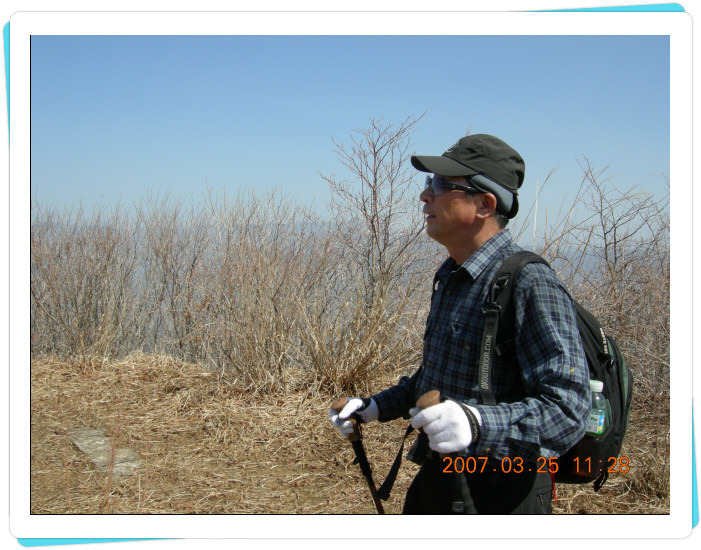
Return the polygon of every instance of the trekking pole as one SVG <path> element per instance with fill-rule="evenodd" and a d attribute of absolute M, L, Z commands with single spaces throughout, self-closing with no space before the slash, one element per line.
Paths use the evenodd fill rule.
<path fill-rule="evenodd" d="M 440 392 L 437 390 L 432 390 L 423 394 L 417 401 L 416 406 L 421 409 L 424 409 L 429 407 L 440 403 Z"/>
<path fill-rule="evenodd" d="M 371 492 L 372 497 L 379 514 L 385 514 L 382 504 L 377 495 L 377 490 L 372 476 L 372 472 L 362 441 L 362 433 L 360 425 L 358 421 L 355 417 L 351 416 L 349 419 L 353 425 L 353 432 L 348 437 L 354 450 L 356 458 L 354 462 L 358 464 L 364 477 L 365 477 Z M 347 402 L 347 398 L 339 398 L 332 404 L 331 409 L 339 414 Z"/>
<path fill-rule="evenodd" d="M 476 514 L 477 512 L 474 505 L 469 488 L 466 481 L 463 476 L 454 469 L 452 473 L 453 477 L 453 493 L 452 512 L 456 514 Z M 437 390 L 430 390 L 419 397 L 415 405 L 422 410 L 440 403 L 440 392 Z M 441 457 L 449 456 L 441 453 Z M 457 456 L 457 453 L 450 453 L 453 455 Z"/>

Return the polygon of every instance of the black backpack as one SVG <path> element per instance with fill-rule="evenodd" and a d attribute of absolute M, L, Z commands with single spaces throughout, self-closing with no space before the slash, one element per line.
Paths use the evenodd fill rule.
<path fill-rule="evenodd" d="M 579 331 L 589 367 L 590 379 L 602 381 L 604 385 L 602 392 L 607 403 L 608 428 L 600 437 L 587 434 L 564 455 L 557 459 L 556 482 L 569 483 L 586 483 L 594 481 L 594 488 L 597 492 L 608 477 L 608 473 L 630 467 L 627 458 L 619 456 L 628 423 L 632 397 L 633 375 L 614 339 L 607 335 L 594 315 L 573 300 Z M 479 374 L 481 398 L 485 404 L 496 404 L 491 388 L 491 370 L 495 355 L 508 361 L 514 354 L 514 314 L 512 301 L 513 283 L 517 278 L 522 267 L 529 263 L 549 263 L 540 256 L 530 251 L 519 251 L 505 260 L 493 279 L 485 307 L 486 320 L 482 344 Z"/>

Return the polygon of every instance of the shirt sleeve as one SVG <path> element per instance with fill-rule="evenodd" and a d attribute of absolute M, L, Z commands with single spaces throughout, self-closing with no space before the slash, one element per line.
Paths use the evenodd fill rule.
<path fill-rule="evenodd" d="M 379 421 L 384 422 L 408 415 L 409 409 L 415 406 L 416 397 L 415 384 L 420 368 L 411 377 L 405 376 L 400 379 L 397 385 L 391 387 L 377 394 L 372 396 L 377 404 L 379 412 Z"/>
<path fill-rule="evenodd" d="M 539 457 L 561 456 L 584 436 L 584 420 L 591 407 L 588 367 L 577 328 L 575 311 L 571 299 L 548 266 L 528 264 L 521 272 L 514 294 L 516 342 L 515 353 L 521 378 L 528 397 L 515 403 L 500 403 L 494 406 L 476 405 L 482 420 L 482 434 L 473 452 L 478 456 L 522 458 L 533 462 Z"/>

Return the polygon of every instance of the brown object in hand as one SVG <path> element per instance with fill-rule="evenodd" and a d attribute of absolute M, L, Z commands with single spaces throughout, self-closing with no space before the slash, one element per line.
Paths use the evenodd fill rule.
<path fill-rule="evenodd" d="M 419 397 L 417 401 L 416 406 L 422 410 L 440 403 L 440 394 L 439 390 L 430 390 Z M 442 453 L 441 452 L 441 457 L 448 456 Z"/>
<path fill-rule="evenodd" d="M 348 437 L 348 441 L 356 441 L 362 439 L 362 434 L 360 430 L 360 427 L 356 419 L 351 417 L 349 420 L 353 426 L 353 431 Z M 335 400 L 331 406 L 331 410 L 335 411 L 336 413 L 340 413 L 348 401 L 348 398 L 342 397 Z"/>
<path fill-rule="evenodd" d="M 440 392 L 437 390 L 432 390 L 423 394 L 417 401 L 416 406 L 421 409 L 424 409 L 429 407 L 440 403 Z"/>

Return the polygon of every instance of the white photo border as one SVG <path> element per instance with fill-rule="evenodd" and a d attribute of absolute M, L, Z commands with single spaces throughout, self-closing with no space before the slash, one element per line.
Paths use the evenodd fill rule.
<path fill-rule="evenodd" d="M 355 530 L 344 515 L 137 516 L 31 515 L 30 511 L 30 416 L 29 351 L 30 332 L 29 297 L 30 127 L 30 36 L 35 35 L 228 35 L 373 34 L 384 35 L 465 34 L 465 29 L 479 29 L 471 35 L 670 35 L 670 143 L 672 292 L 671 297 L 671 394 L 671 506 L 669 515 L 569 516 L 517 516 L 510 518 L 508 531 L 497 526 L 499 518 L 485 517 L 469 525 L 469 538 L 545 538 L 586 538 L 588 533 L 597 538 L 684 538 L 691 532 L 692 470 L 692 314 L 689 301 L 692 267 L 692 123 L 691 17 L 685 13 L 362 12 L 339 12 L 18 12 L 10 19 L 10 121 L 10 320 L 10 530 L 17 538 L 260 538 L 327 538 L 353 538 Z M 362 516 L 362 538 L 414 538 L 415 519 L 402 516 Z M 439 516 L 431 519 L 433 538 L 466 538 L 466 519 Z"/>

